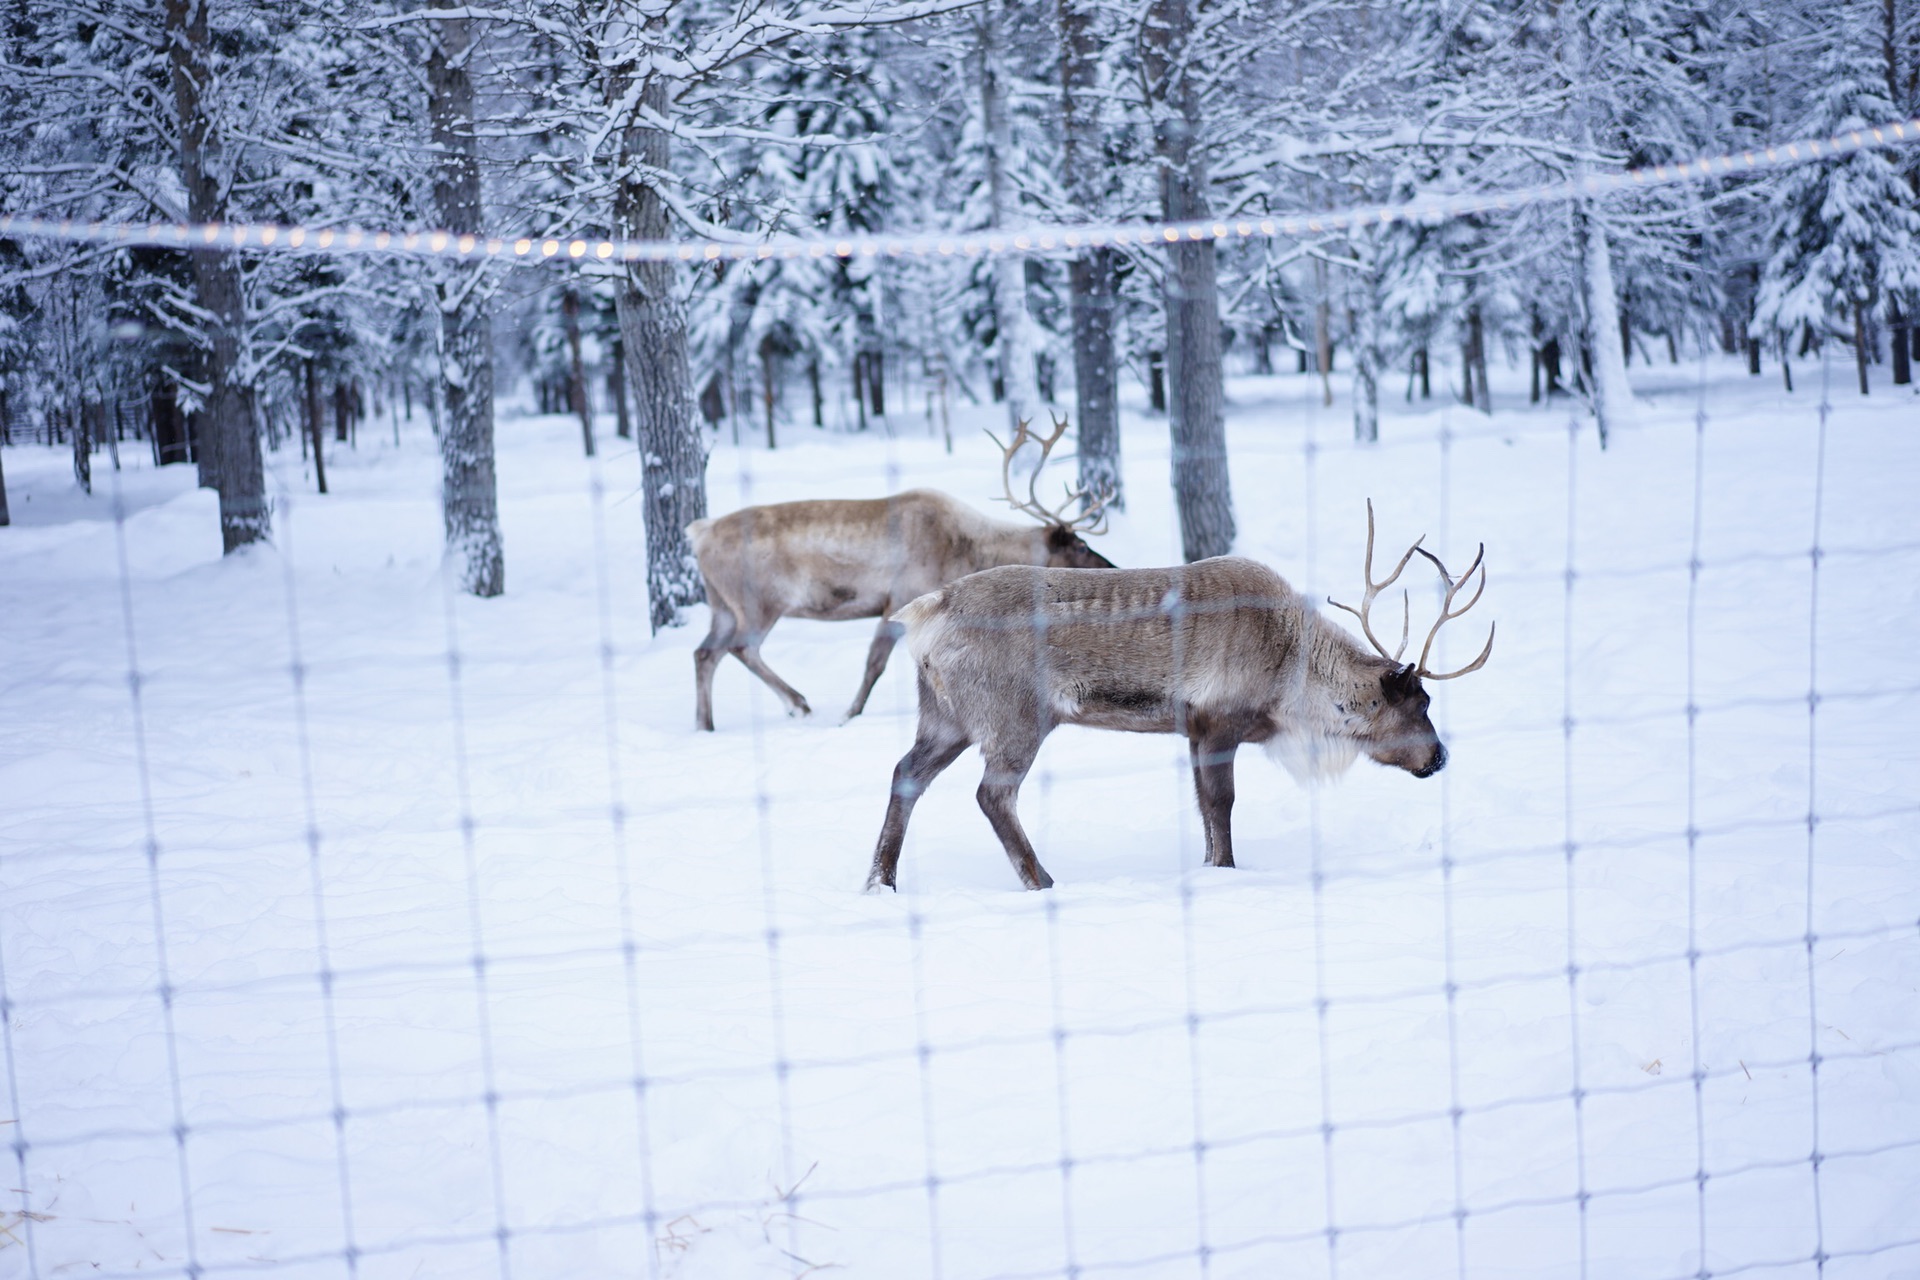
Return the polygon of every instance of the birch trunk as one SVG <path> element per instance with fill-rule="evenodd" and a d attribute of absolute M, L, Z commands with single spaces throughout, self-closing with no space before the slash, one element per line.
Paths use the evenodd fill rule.
<path fill-rule="evenodd" d="M 1089 248 L 1069 264 L 1069 281 L 1078 428 L 1078 486 L 1089 494 L 1107 494 L 1110 508 L 1125 509 L 1117 403 L 1117 367 L 1114 338 L 1114 265 L 1111 250 Z M 1090 0 L 1060 0 L 1064 186 L 1081 217 L 1094 215 L 1101 209 L 1104 150 L 1098 99 L 1101 42 L 1095 27 L 1097 8 Z"/>
<path fill-rule="evenodd" d="M 1382 360 L 1379 348 L 1379 324 L 1377 282 L 1370 269 L 1361 273 L 1361 285 L 1351 325 L 1353 340 L 1353 416 L 1355 441 L 1374 444 L 1379 438 L 1379 396 L 1378 383 Z"/>
<path fill-rule="evenodd" d="M 634 399 L 642 479 L 650 622 L 653 630 L 679 623 L 681 608 L 704 600 L 704 584 L 685 531 L 690 522 L 706 516 L 705 472 L 706 456 L 691 379 L 684 302 L 675 287 L 675 265 L 661 262 L 629 263 L 616 284 L 616 305 Z M 651 72 L 639 96 L 640 113 L 627 126 L 623 140 L 627 173 L 616 198 L 617 235 L 638 239 L 665 239 L 670 234 L 669 212 L 650 175 L 665 174 L 669 160 L 668 134 L 636 121 L 639 117 L 665 118 L 671 110 L 667 82 Z"/>
<path fill-rule="evenodd" d="M 436 285 L 440 324 L 440 350 L 444 404 L 441 427 L 443 522 L 448 559 L 462 590 L 481 597 L 498 596 L 504 589 L 503 547 L 498 520 L 493 436 L 492 335 L 482 266 L 446 267 Z M 433 188 L 438 218 L 443 228 L 456 233 L 478 233 L 484 229 L 470 62 L 474 42 L 468 17 L 439 18 L 432 25 L 433 44 L 427 67 L 435 161 Z"/>
<path fill-rule="evenodd" d="M 233 255 L 202 248 L 189 252 L 197 302 L 207 315 L 204 366 L 209 389 L 203 417 L 207 429 L 202 443 L 218 496 L 223 549 L 226 554 L 270 536 L 271 528 L 259 442 L 247 406 L 241 357 L 245 315 L 240 267 Z M 171 89 L 179 130 L 181 179 L 186 191 L 189 219 L 200 224 L 227 221 L 226 197 L 220 182 L 223 142 L 206 98 L 212 81 L 208 5 L 202 0 L 165 0 L 165 24 Z"/>
<path fill-rule="evenodd" d="M 1210 242 L 1183 241 L 1169 247 L 1164 293 L 1173 485 L 1181 527 L 1183 555 L 1188 562 L 1228 553 L 1235 535 L 1224 432 L 1224 392 L 1215 246 Z M 1169 222 L 1197 219 L 1207 215 L 1205 156 L 1199 141 L 1201 115 L 1196 88 L 1187 73 L 1194 22 L 1193 0 L 1155 0 L 1148 11 L 1142 46 L 1160 168 L 1163 215 Z"/>
<path fill-rule="evenodd" d="M 1586 335 L 1592 361 L 1592 399 L 1600 441 L 1603 449 L 1612 433 L 1632 422 L 1633 406 L 1620 337 L 1619 313 L 1612 268 L 1612 255 L 1604 230 L 1594 220 L 1586 204 L 1577 204 L 1574 210 L 1575 230 L 1583 264 L 1582 280 L 1586 317 Z"/>
<path fill-rule="evenodd" d="M 992 259 L 992 273 L 997 342 L 1009 428 L 1022 421 L 1033 422 L 1040 409 L 1031 321 L 1028 313 L 1025 258 L 1003 254 Z M 1007 167 L 1013 154 L 998 6 L 990 4 L 983 10 L 977 24 L 990 227 L 1008 227 L 1016 221 L 1016 193 Z"/>

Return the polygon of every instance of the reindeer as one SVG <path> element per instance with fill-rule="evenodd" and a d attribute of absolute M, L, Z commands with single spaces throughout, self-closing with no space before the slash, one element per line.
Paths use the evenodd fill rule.
<path fill-rule="evenodd" d="M 695 521 L 686 529 L 704 579 L 712 618 L 710 631 L 695 652 L 698 728 L 712 730 L 712 675 L 729 652 L 776 692 L 794 716 L 811 714 L 807 700 L 769 668 L 760 655 L 760 646 L 782 616 L 833 621 L 880 617 L 861 685 L 846 716 L 859 716 L 903 629 L 892 617 L 895 607 L 971 573 L 998 566 L 1021 565 L 1068 569 L 1112 569 L 1112 563 L 1089 546 L 1083 536 L 1105 532 L 1105 497 L 1072 490 L 1057 508 L 1046 508 L 1035 493 L 1040 470 L 1068 424 L 1056 415 L 1053 432 L 1042 437 L 1020 421 L 1010 445 L 1002 445 L 1005 501 L 1040 523 L 1035 527 L 993 521 L 949 495 L 920 488 L 877 500 L 813 500 L 749 507 L 716 519 Z M 1024 499 L 1015 496 L 1012 479 L 1014 456 L 1031 441 L 1041 447 Z"/>
<path fill-rule="evenodd" d="M 1374 525 L 1370 501 L 1365 594 L 1359 608 L 1335 605 L 1357 616 L 1372 653 L 1314 608 L 1273 571 L 1252 560 L 1224 556 L 1180 567 L 1067 573 L 1025 566 L 979 572 L 897 609 L 918 668 L 919 718 L 915 744 L 898 764 L 867 887 L 893 887 L 906 827 L 917 798 L 969 745 L 980 744 L 986 767 L 976 796 L 1025 888 L 1052 886 L 1016 816 L 1018 790 L 1048 733 L 1061 724 L 1188 737 L 1209 866 L 1234 867 L 1230 826 L 1235 752 L 1242 743 L 1261 743 L 1301 781 L 1342 773 L 1358 753 L 1425 779 L 1442 769 L 1448 757 L 1429 717 L 1424 681 L 1453 679 L 1479 669 L 1492 653 L 1492 630 L 1478 658 L 1453 672 L 1437 673 L 1427 665 L 1440 628 L 1470 610 L 1485 589 L 1484 548 L 1458 578 L 1417 541 L 1382 582 L 1373 579 Z M 1408 632 L 1405 596 L 1400 646 L 1390 653 L 1371 631 L 1370 610 L 1378 594 L 1398 580 L 1416 552 L 1431 561 L 1446 583 L 1445 599 L 1416 663 L 1401 664 Z M 1455 601 L 1477 570 L 1480 584 L 1457 609 Z"/>

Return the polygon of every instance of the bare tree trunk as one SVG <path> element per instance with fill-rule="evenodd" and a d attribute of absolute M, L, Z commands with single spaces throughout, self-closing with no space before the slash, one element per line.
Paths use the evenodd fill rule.
<path fill-rule="evenodd" d="M 1170 391 L 1169 423 L 1172 440 L 1172 478 L 1181 527 L 1183 556 L 1188 562 L 1228 553 L 1236 536 L 1224 431 L 1224 391 L 1215 245 L 1210 241 L 1182 241 L 1169 247 L 1164 299 Z M 1198 144 L 1202 123 L 1197 87 L 1189 73 L 1195 0 L 1154 0 L 1147 15 L 1143 46 L 1161 174 L 1162 215 L 1170 222 L 1197 219 L 1207 215 L 1205 153 Z"/>
<path fill-rule="evenodd" d="M 1491 415 L 1492 409 L 1487 369 L 1485 329 L 1482 309 L 1477 301 L 1468 307 L 1469 342 L 1468 379 L 1471 392 L 1470 403 L 1482 412 Z"/>
<path fill-rule="evenodd" d="M 775 419 L 778 354 L 771 333 L 762 337 L 760 348 L 762 371 L 762 391 L 767 444 L 770 451 L 777 449 Z"/>
<path fill-rule="evenodd" d="M 1110 507 L 1124 509 L 1114 335 L 1114 267 L 1111 250 L 1091 247 L 1068 265 L 1078 427 L 1078 485 L 1089 494 L 1107 494 Z M 1060 5 L 1063 136 L 1062 179 L 1081 216 L 1091 216 L 1101 210 L 1104 148 L 1097 93 L 1102 42 L 1094 27 L 1098 8 L 1091 0 L 1062 0 Z"/>
<path fill-rule="evenodd" d="M 634 391 L 641 460 L 650 621 L 653 630 L 680 622 L 680 609 L 704 600 L 704 584 L 685 532 L 689 523 L 706 516 L 706 449 L 700 432 L 689 366 L 686 319 L 675 281 L 675 265 L 661 262 L 629 263 L 616 285 L 616 303 Z M 668 209 L 659 192 L 641 175 L 668 171 L 669 136 L 641 122 L 637 113 L 622 139 L 627 164 L 635 174 L 623 182 L 616 199 L 616 222 L 619 235 L 639 239 L 666 239 L 670 231 Z M 671 109 L 667 82 L 650 71 L 639 95 L 639 110 L 654 118 L 665 118 Z"/>
<path fill-rule="evenodd" d="M 611 359 L 607 377 L 608 394 L 615 404 L 616 418 L 616 433 L 619 438 L 628 439 L 632 437 L 632 425 L 629 411 L 626 383 L 624 342 L 616 336 L 611 345 Z"/>
<path fill-rule="evenodd" d="M 1034 419 L 1040 405 L 1030 316 L 1028 311 L 1025 258 L 1004 253 L 992 259 L 991 270 L 998 350 L 1009 426 Z M 1005 227 L 1015 221 L 1016 193 L 1007 168 L 1013 154 L 999 4 L 991 1 L 980 10 L 976 21 L 990 227 Z"/>
<path fill-rule="evenodd" d="M 340 443 L 350 443 L 351 394 L 348 384 L 343 380 L 335 383 L 332 395 L 335 427 L 335 442 Z"/>
<path fill-rule="evenodd" d="M 328 492 L 324 466 L 322 417 L 318 381 L 313 362 L 310 358 L 305 363 L 304 373 L 305 377 L 305 432 L 311 440 L 318 492 L 323 495 Z"/>
<path fill-rule="evenodd" d="M 1867 318 L 1865 305 L 1857 300 L 1854 304 L 1854 343 L 1860 392 L 1863 396 L 1869 394 L 1868 367 L 1869 363 Z"/>
<path fill-rule="evenodd" d="M 813 425 L 818 429 L 824 429 L 824 406 L 821 383 L 819 361 L 817 355 L 809 360 L 808 376 L 811 399 Z"/>
<path fill-rule="evenodd" d="M 71 450 L 75 481 L 84 493 L 91 494 L 91 424 L 86 406 L 82 403 L 73 410 L 71 438 Z"/>
<path fill-rule="evenodd" d="M 209 390 L 203 417 L 207 429 L 200 447 L 207 451 L 219 500 L 223 550 L 228 553 L 270 536 L 271 526 L 260 447 L 241 384 L 241 350 L 245 318 L 239 266 L 233 255 L 210 249 L 189 250 L 197 302 L 208 317 L 205 369 Z M 218 223 L 228 220 L 220 179 L 223 143 L 205 98 L 213 82 L 207 4 L 200 0 L 165 0 L 165 25 L 172 95 L 179 131 L 181 180 L 186 190 L 189 218 L 196 223 Z"/>
<path fill-rule="evenodd" d="M 12 422 L 7 387 L 0 381 L 0 452 L 11 442 L 12 430 Z M 10 526 L 10 516 L 8 508 L 3 465 L 0 465 L 0 527 Z"/>
<path fill-rule="evenodd" d="M 1909 385 L 1911 381 L 1910 343 L 1909 334 L 1910 318 L 1903 312 L 1898 296 L 1889 296 L 1889 326 L 1891 330 L 1892 380 L 1894 385 Z"/>
<path fill-rule="evenodd" d="M 1331 406 L 1334 402 L 1330 379 L 1332 360 L 1330 288 L 1328 266 L 1323 260 L 1315 259 L 1314 264 L 1314 279 L 1317 297 L 1315 307 L 1315 370 L 1322 382 L 1323 407 Z"/>
<path fill-rule="evenodd" d="M 494 448 L 492 334 L 483 267 L 449 266 L 437 282 L 444 412 L 441 432 L 443 525 L 447 555 L 461 589 L 478 597 L 498 596 L 504 589 L 504 556 L 498 519 Z M 463 16 L 438 19 L 431 24 L 433 43 L 428 62 L 432 131 L 436 154 L 433 186 L 437 215 L 444 229 L 457 233 L 479 233 L 483 228 L 483 204 L 473 110 L 474 93 L 469 63 L 474 48 L 469 19 Z M 448 7 L 448 0 L 433 0 L 434 7 Z"/>
<path fill-rule="evenodd" d="M 562 306 L 565 335 L 569 350 L 569 392 L 570 406 L 581 422 L 585 457 L 595 457 L 595 443 L 592 424 L 592 415 L 582 354 L 582 339 L 579 320 L 580 303 L 577 291 L 570 287 L 563 293 Z"/>
<path fill-rule="evenodd" d="M 1542 326 L 1537 309 L 1529 307 L 1530 331 L 1529 335 L 1530 363 L 1529 404 L 1539 404 L 1542 392 L 1542 353 L 1541 348 Z"/>

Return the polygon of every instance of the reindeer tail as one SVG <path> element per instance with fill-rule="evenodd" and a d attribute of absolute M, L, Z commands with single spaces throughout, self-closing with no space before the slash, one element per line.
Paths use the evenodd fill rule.
<path fill-rule="evenodd" d="M 697 557 L 701 552 L 708 533 L 713 523 L 711 519 L 702 518 L 692 521 L 685 529 L 685 533 Z"/>
<path fill-rule="evenodd" d="M 906 644 L 917 661 L 922 660 L 944 631 L 945 593 L 942 589 L 920 596 L 894 611 L 891 619 L 906 626 Z"/>

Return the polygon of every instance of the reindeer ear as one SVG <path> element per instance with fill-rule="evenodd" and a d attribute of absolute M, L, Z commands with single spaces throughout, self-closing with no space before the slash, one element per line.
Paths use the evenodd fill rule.
<path fill-rule="evenodd" d="M 1398 703 L 1411 697 L 1420 688 L 1416 667 L 1411 664 L 1390 669 L 1381 676 L 1380 681 L 1384 696 L 1390 704 Z"/>
<path fill-rule="evenodd" d="M 1048 545 L 1050 549 L 1058 551 L 1070 547 L 1076 540 L 1074 533 L 1062 524 L 1054 524 L 1048 528 Z"/>

